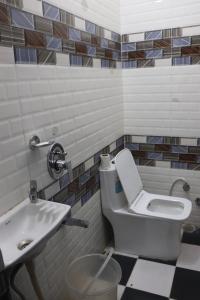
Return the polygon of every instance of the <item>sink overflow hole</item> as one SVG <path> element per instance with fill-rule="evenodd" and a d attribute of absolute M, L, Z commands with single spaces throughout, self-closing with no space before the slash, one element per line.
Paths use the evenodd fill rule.
<path fill-rule="evenodd" d="M 18 243 L 17 247 L 19 250 L 23 250 L 25 248 L 30 244 L 32 244 L 30 243 L 34 241 L 30 239 L 25 239 L 27 240 L 23 240 Z"/>

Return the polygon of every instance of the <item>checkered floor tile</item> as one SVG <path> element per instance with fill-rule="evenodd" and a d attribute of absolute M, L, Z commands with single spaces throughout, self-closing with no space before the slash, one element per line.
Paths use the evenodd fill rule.
<path fill-rule="evenodd" d="M 184 234 L 182 241 L 181 253 L 177 261 L 169 261 L 169 262 L 158 260 L 154 260 L 142 257 L 124 255 L 120 253 L 117 253 L 112 256 L 120 263 L 122 271 L 122 277 L 118 289 L 118 300 L 162 300 L 166 299 L 175 300 L 200 300 L 200 231 L 192 234 Z"/>

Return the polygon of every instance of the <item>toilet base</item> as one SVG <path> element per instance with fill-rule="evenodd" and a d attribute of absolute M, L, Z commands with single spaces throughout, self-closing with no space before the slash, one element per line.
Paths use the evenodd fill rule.
<path fill-rule="evenodd" d="M 176 260 L 180 253 L 181 239 L 181 230 L 182 222 L 172 222 L 165 220 L 147 218 L 143 216 L 133 215 L 120 215 L 115 213 L 111 216 L 107 216 L 108 219 L 113 227 L 115 244 L 115 250 L 122 253 L 146 257 L 154 259 L 159 259 L 169 261 Z"/>

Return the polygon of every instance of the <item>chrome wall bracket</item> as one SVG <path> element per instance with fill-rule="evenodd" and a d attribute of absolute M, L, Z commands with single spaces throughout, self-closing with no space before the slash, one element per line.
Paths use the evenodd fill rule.
<path fill-rule="evenodd" d="M 67 157 L 67 152 L 64 151 L 64 149 L 61 144 L 57 143 L 54 143 L 51 147 L 48 152 L 47 158 L 47 162 L 48 170 L 50 175 L 53 179 L 57 179 L 61 177 L 66 169 L 67 169 L 67 163 L 65 159 L 66 155 Z"/>

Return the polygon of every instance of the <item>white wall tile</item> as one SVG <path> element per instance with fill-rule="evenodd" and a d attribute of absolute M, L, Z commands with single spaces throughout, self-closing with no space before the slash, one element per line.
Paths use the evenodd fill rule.
<path fill-rule="evenodd" d="M 197 146 L 197 139 L 182 138 L 181 139 L 181 145 L 193 146 Z"/>
<path fill-rule="evenodd" d="M 92 157 L 86 161 L 85 164 L 85 170 L 87 170 L 91 168 L 94 164 L 94 158 Z"/>
<path fill-rule="evenodd" d="M 169 161 L 156 161 L 156 167 L 161 168 L 171 168 L 171 162 Z"/>
<path fill-rule="evenodd" d="M 57 51 L 56 56 L 56 64 L 59 66 L 68 66 L 70 65 L 69 54 L 65 54 L 59 53 Z"/>
<path fill-rule="evenodd" d="M 195 138 L 199 136 L 199 93 L 200 95 L 199 83 L 200 75 L 198 66 L 185 67 L 157 67 L 146 70 L 148 69 L 123 70 L 123 91 L 125 115 L 125 134 L 154 135 L 169 135 Z"/>
<path fill-rule="evenodd" d="M 23 0 L 23 9 L 26 11 L 34 13 L 38 15 L 43 15 L 42 5 L 42 1 L 38 0 Z"/>
<path fill-rule="evenodd" d="M 160 1 L 156 1 L 146 0 L 142 1 L 138 0 L 120 0 L 121 30 L 122 33 L 132 33 L 139 32 L 148 31 L 165 28 L 180 27 L 195 25 L 199 24 L 200 10 L 200 4 L 198 0 L 191 1 L 189 0 L 178 0 L 174 1 L 170 0 Z"/>
<path fill-rule="evenodd" d="M 46 189 L 45 190 L 45 199 L 49 199 L 61 190 L 60 189 L 59 181 L 56 181 L 56 182 Z"/>
<path fill-rule="evenodd" d="M 156 59 L 155 62 L 155 67 L 159 67 L 164 66 L 162 67 L 167 66 L 171 66 L 172 64 L 172 59 L 170 58 L 166 59 Z"/>
<path fill-rule="evenodd" d="M 110 152 L 114 151 L 116 148 L 116 142 L 112 142 L 114 143 L 110 144 Z"/>
<path fill-rule="evenodd" d="M 132 136 L 131 139 L 132 143 L 146 143 L 146 137 L 144 136 Z"/>
<path fill-rule="evenodd" d="M 144 33 L 135 33 L 137 34 L 133 34 L 129 35 L 129 42 L 133 42 L 144 41 Z"/>
<path fill-rule="evenodd" d="M 85 29 L 85 20 L 81 18 L 77 17 L 75 17 L 75 27 L 81 30 L 85 31 L 86 27 Z"/>
<path fill-rule="evenodd" d="M 86 19 L 94 23 L 114 31 L 119 32 L 120 32 L 120 23 L 119 21 L 120 17 L 120 0 L 109 0 L 105 1 L 91 0 L 67 0 L 69 1 L 63 0 L 49 0 L 48 2 L 74 14 L 78 16 Z"/>
<path fill-rule="evenodd" d="M 94 57 L 93 62 L 93 67 L 96 68 L 101 68 L 101 59 L 95 59 Z"/>
<path fill-rule="evenodd" d="M 111 39 L 111 31 L 105 29 L 104 32 L 104 38 L 112 40 Z"/>
<path fill-rule="evenodd" d="M 13 47 L 4 47 L 0 46 L 0 64 L 14 64 L 14 54 Z"/>
<path fill-rule="evenodd" d="M 121 69 L 122 67 L 122 62 L 117 61 L 116 63 L 116 67 L 117 69 Z"/>
<path fill-rule="evenodd" d="M 190 27 L 186 27 L 182 28 L 182 35 L 185 36 L 200 35 L 200 26 L 188 26 Z"/>

